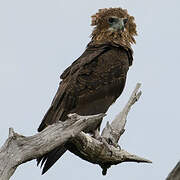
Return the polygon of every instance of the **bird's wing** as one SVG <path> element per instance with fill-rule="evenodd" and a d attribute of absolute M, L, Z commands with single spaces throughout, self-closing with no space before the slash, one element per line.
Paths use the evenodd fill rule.
<path fill-rule="evenodd" d="M 76 93 L 76 89 L 74 89 L 73 85 L 74 85 L 79 72 L 82 70 L 85 65 L 90 63 L 99 56 L 103 53 L 105 53 L 109 48 L 108 46 L 104 45 L 105 46 L 95 47 L 97 48 L 90 47 L 92 48 L 87 48 L 84 53 L 65 70 L 60 77 L 61 77 L 62 80 L 55 96 L 50 107 L 44 117 L 38 129 L 39 132 L 49 125 L 59 120 L 63 121 L 67 118 L 66 116 L 76 105 L 77 98 Z"/>
<path fill-rule="evenodd" d="M 126 78 L 126 74 L 129 66 L 128 60 L 128 56 L 125 50 L 119 48 L 115 48 L 104 46 L 102 46 L 98 48 L 88 48 L 82 55 L 79 59 L 74 62 L 71 66 L 67 68 L 61 76 L 63 80 L 61 83 L 50 108 L 44 118 L 38 130 L 40 131 L 45 128 L 48 124 L 52 124 L 58 120 L 62 120 L 62 121 L 66 119 L 66 115 L 74 110 L 74 112 L 81 112 L 86 105 L 86 113 L 92 114 L 96 113 L 95 109 L 100 108 L 96 112 L 102 112 L 107 110 L 108 108 L 116 99 L 121 93 L 124 87 Z M 58 147 L 47 154 L 37 159 L 38 163 L 44 164 L 43 173 L 45 173 L 63 154 L 67 149 L 65 145 Z M 97 105 L 97 101 L 95 101 L 100 99 L 105 101 L 104 102 L 100 101 L 100 104 Z"/>
<path fill-rule="evenodd" d="M 80 69 L 82 70 L 82 66 L 83 66 L 89 63 L 102 54 L 108 50 L 108 46 L 101 46 L 98 48 L 87 48 L 83 54 L 75 61 L 62 73 L 61 78 L 62 80 L 60 84 L 56 94 L 49 109 L 45 115 L 38 129 L 39 132 L 43 130 L 45 128 L 50 124 L 52 124 L 58 120 L 64 121 L 66 119 L 66 115 L 73 109 L 76 104 L 77 96 L 75 96 L 73 89 L 73 84 L 75 84 L 75 81 L 77 77 L 77 75 Z M 50 152 L 37 159 L 37 163 L 38 165 L 41 161 L 41 167 L 44 165 L 42 173 L 43 174 L 65 153 L 67 149 L 65 145 L 61 145 L 63 146 L 56 148 Z"/>
<path fill-rule="evenodd" d="M 78 98 L 79 103 L 84 102 L 90 101 L 88 100 L 94 101 L 94 100 L 103 98 L 108 96 L 112 96 L 116 99 L 121 93 L 124 87 L 126 78 L 126 75 L 129 68 L 129 58 L 127 52 L 122 48 L 110 48 L 110 49 L 89 63 L 86 64 L 82 66 L 81 67 L 76 78 L 76 84 L 78 91 Z"/>

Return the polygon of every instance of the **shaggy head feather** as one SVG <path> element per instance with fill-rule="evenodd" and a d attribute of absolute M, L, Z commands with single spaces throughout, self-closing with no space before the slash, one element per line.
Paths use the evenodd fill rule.
<path fill-rule="evenodd" d="M 131 48 L 131 44 L 136 43 L 134 36 L 138 35 L 137 34 L 135 21 L 134 23 L 134 17 L 129 15 L 126 9 L 118 8 L 108 8 L 110 9 L 104 8 L 106 9 L 99 9 L 99 11 L 95 14 L 92 17 L 92 21 L 91 25 L 94 26 L 95 26 L 93 31 L 91 35 L 92 37 L 92 43 L 95 44 L 99 44 L 108 43 L 108 42 L 117 44 L 122 46 L 126 48 Z M 115 29 L 111 28 L 111 24 L 110 22 L 112 18 L 114 18 L 115 17 L 121 20 L 127 20 L 125 21 L 123 30 L 119 28 L 120 29 L 113 30 Z"/>

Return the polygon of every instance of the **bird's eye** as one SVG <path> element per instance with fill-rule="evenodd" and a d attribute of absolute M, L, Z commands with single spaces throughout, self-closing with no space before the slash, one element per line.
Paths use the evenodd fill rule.
<path fill-rule="evenodd" d="M 125 18 L 123 20 L 124 24 L 127 24 L 128 20 L 129 19 Z"/>
<path fill-rule="evenodd" d="M 110 17 L 108 20 L 109 24 L 114 24 L 112 23 L 116 22 L 116 18 Z"/>

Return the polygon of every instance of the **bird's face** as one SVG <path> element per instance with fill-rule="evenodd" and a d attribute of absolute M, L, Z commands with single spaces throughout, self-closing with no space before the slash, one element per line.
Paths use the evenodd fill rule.
<path fill-rule="evenodd" d="M 92 34 L 92 39 L 94 43 L 99 44 L 105 43 L 108 42 L 114 42 L 114 43 L 130 47 L 130 43 L 131 44 L 135 43 L 135 38 L 133 37 L 137 35 L 136 29 L 136 25 L 134 21 L 134 17 L 129 15 L 127 11 L 127 10 L 120 8 L 108 8 L 110 9 L 104 8 L 106 9 L 100 9 L 97 13 L 92 16 L 92 24 L 90 25 L 94 26 L 94 28 Z"/>
<path fill-rule="evenodd" d="M 114 16 L 112 16 L 107 19 L 108 26 L 109 24 L 108 31 L 116 32 L 120 32 L 119 33 L 123 32 L 126 27 L 125 27 L 128 20 L 127 18 L 121 18 Z"/>

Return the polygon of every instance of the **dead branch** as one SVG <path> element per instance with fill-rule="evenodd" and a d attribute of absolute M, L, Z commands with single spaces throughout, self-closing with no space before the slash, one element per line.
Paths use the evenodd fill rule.
<path fill-rule="evenodd" d="M 72 140 L 72 141 L 74 145 L 73 148 L 71 143 L 71 145 L 68 149 L 73 153 L 83 159 L 92 163 L 100 165 L 102 169 L 102 174 L 106 176 L 107 170 L 107 169 L 111 167 L 111 165 L 116 165 L 123 162 L 138 162 L 151 163 L 151 161 L 129 153 L 124 150 L 120 149 L 119 146 L 116 146 L 119 140 L 120 136 L 124 133 L 125 129 L 126 120 L 128 113 L 130 110 L 133 104 L 139 99 L 142 92 L 138 92 L 139 89 L 141 85 L 142 84 L 138 83 L 137 84 L 129 99 L 129 100 L 123 109 L 116 117 L 112 122 L 110 125 L 108 121 L 106 127 L 102 130 L 102 135 L 112 146 L 109 148 L 106 147 L 103 142 L 101 142 L 82 132 Z"/>
<path fill-rule="evenodd" d="M 42 156 L 55 148 L 65 143 L 70 145 L 68 149 L 73 153 L 83 159 L 92 163 L 100 165 L 103 170 L 102 172 L 104 176 L 111 165 L 116 165 L 122 162 L 139 162 L 152 163 L 148 160 L 131 154 L 126 151 L 121 149 L 117 144 L 120 137 L 123 133 L 125 131 L 125 127 L 127 115 L 132 105 L 140 98 L 141 92 L 138 92 L 141 84 L 137 84 L 137 85 L 124 109 L 122 110 L 112 122 L 110 125 L 108 122 L 102 133 L 102 137 L 107 140 L 105 142 L 109 144 L 108 148 L 102 141 L 99 141 L 84 133 L 80 131 L 82 131 L 96 122 L 101 120 L 101 118 L 105 116 L 103 114 L 88 116 L 80 116 L 76 114 L 71 114 L 68 121 L 63 122 L 59 122 L 48 127 L 41 132 L 33 136 L 27 137 L 20 135 L 16 133 L 10 127 L 9 137 L 1 148 L 0 151 L 0 180 L 8 180 L 12 175 L 18 166 L 23 163 Z"/>
<path fill-rule="evenodd" d="M 37 135 L 27 137 L 20 135 L 14 132 L 12 128 L 10 128 L 9 132 L 9 136 L 5 143 L 4 144 L 0 149 L 0 179 L 3 180 L 8 180 L 13 174 L 18 166 L 21 164 L 36 158 L 40 157 L 44 154 L 45 154 L 69 140 L 77 135 L 77 134 L 98 121 L 100 120 L 98 119 L 104 117 L 104 114 L 102 114 L 91 116 L 80 116 L 76 114 L 72 114 L 70 115 L 69 116 L 70 120 L 63 122 L 59 122 L 50 126 L 49 126 L 41 132 L 36 134 Z"/>
<path fill-rule="evenodd" d="M 167 178 L 165 179 L 168 180 L 179 180 L 180 178 L 180 160 L 169 174 Z"/>

